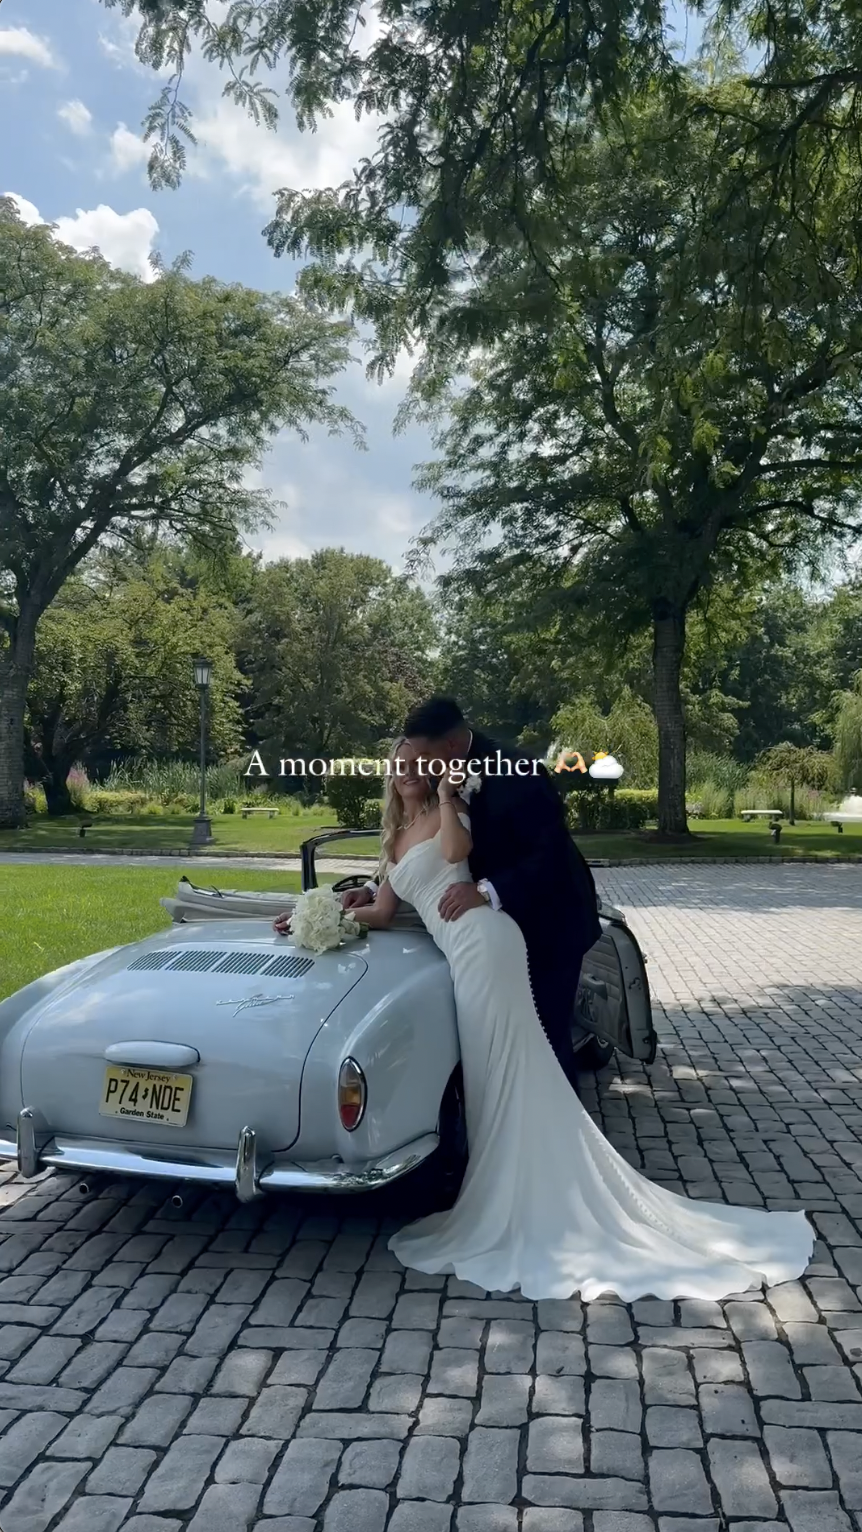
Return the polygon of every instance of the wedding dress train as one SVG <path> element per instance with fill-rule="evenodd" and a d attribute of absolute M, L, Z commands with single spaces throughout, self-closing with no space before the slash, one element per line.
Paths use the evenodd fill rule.
<path fill-rule="evenodd" d="M 391 1238 L 388 1246 L 404 1265 L 426 1273 L 449 1273 L 492 1292 L 518 1289 L 527 1299 L 568 1298 L 577 1293 L 587 1302 L 610 1290 L 629 1303 L 642 1297 L 718 1299 L 763 1283 L 774 1285 L 800 1276 L 810 1260 L 814 1235 L 805 1215 L 696 1201 L 658 1187 L 629 1166 L 598 1129 L 570 1086 L 547 1040 L 533 1002 L 524 942 L 519 927 L 506 915 L 483 906 L 447 923 L 438 914 L 439 897 L 452 882 L 469 880 L 468 864 L 450 865 L 441 854 L 439 835 L 413 845 L 388 873 L 394 892 L 414 906 L 450 964 L 454 984 L 464 1081 L 469 1163 L 456 1206 L 407 1226 Z"/>

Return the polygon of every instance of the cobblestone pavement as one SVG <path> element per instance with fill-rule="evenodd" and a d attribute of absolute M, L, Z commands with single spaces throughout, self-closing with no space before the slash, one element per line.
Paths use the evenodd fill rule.
<path fill-rule="evenodd" d="M 652 1070 L 629 1066 L 584 1081 L 584 1100 L 622 1151 L 656 1180 L 695 1196 L 770 1207 L 808 1207 L 820 1238 L 805 1280 L 716 1302 L 527 1302 L 401 1271 L 386 1250 L 387 1232 L 409 1212 L 394 1205 L 272 1201 L 246 1208 L 222 1196 L 188 1195 L 179 1209 L 162 1186 L 95 1182 L 87 1196 L 70 1179 L 52 1176 L 26 1188 L 9 1178 L 0 1187 L 0 1521 L 4 1532 L 249 1532 L 681 1532 L 852 1531 L 862 1526 L 862 879 L 854 868 L 623 868 L 599 876 L 604 891 L 629 913 L 648 955 L 662 1048 Z"/>

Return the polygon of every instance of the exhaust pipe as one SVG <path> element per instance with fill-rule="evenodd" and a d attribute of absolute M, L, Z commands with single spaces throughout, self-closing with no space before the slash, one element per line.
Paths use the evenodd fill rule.
<path fill-rule="evenodd" d="M 183 1198 L 180 1194 L 176 1194 L 171 1197 L 171 1205 L 175 1208 L 179 1209 L 183 1207 Z"/>

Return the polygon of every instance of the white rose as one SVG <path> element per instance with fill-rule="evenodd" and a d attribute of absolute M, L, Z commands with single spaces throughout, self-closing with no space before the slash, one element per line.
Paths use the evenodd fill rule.
<path fill-rule="evenodd" d="M 344 912 L 338 897 L 329 886 L 311 890 L 298 897 L 291 919 L 291 934 L 295 945 L 319 954 L 339 947 L 344 940 L 356 939 L 361 933 L 361 928 L 356 920 Z"/>
<path fill-rule="evenodd" d="M 482 778 L 475 774 L 468 775 L 461 791 L 460 795 L 465 802 L 475 793 L 481 790 L 482 782 Z"/>

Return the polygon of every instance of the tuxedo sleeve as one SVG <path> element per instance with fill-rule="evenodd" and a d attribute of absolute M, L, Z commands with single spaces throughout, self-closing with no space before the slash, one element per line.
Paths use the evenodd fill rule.
<path fill-rule="evenodd" d="M 516 851 L 504 868 L 494 867 L 493 886 L 504 910 L 520 924 L 534 911 L 537 901 L 546 900 L 551 893 L 571 879 L 571 851 L 562 802 L 548 778 L 536 777 L 510 787 L 507 811 L 518 815 L 525 837 L 522 851 Z M 584 911 L 592 920 L 597 921 L 596 908 Z"/>

